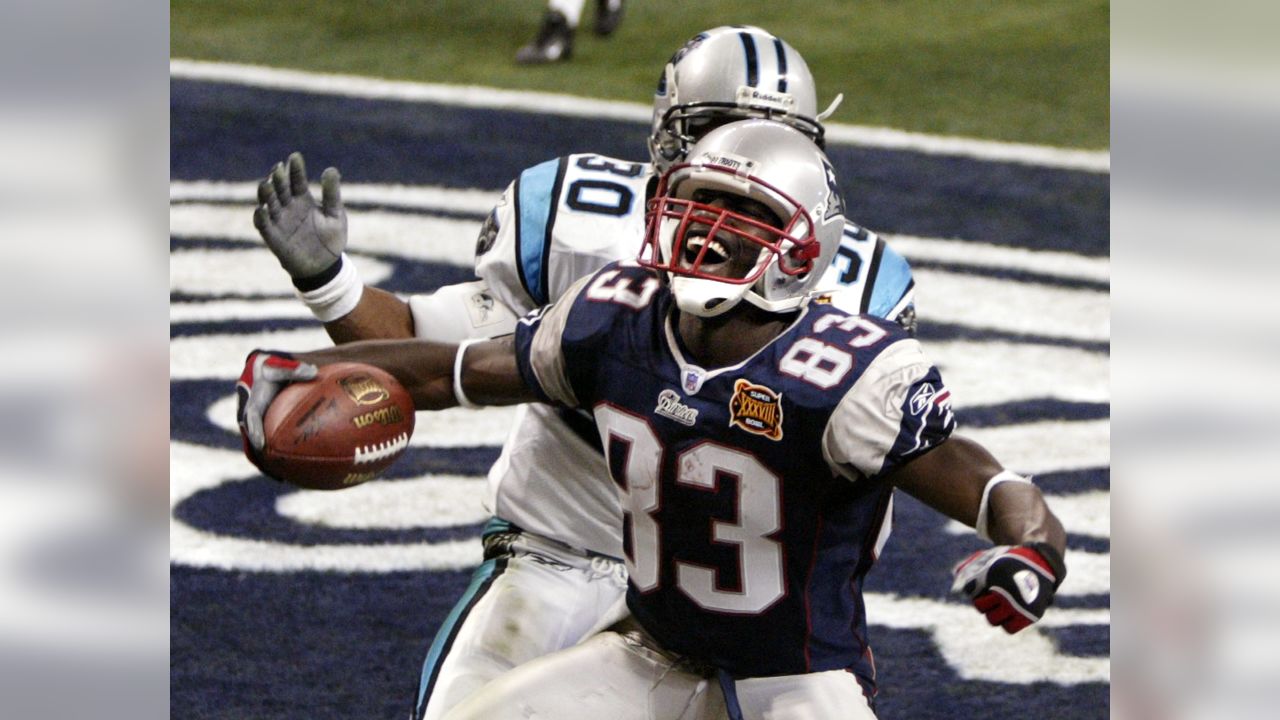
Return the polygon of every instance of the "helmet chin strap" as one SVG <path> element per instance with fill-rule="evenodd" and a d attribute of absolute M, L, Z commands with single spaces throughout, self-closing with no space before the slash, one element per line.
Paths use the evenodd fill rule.
<path fill-rule="evenodd" d="M 824 121 L 834 113 L 843 100 L 843 94 L 841 93 L 837 95 L 826 109 L 817 115 L 816 119 L 820 122 Z"/>

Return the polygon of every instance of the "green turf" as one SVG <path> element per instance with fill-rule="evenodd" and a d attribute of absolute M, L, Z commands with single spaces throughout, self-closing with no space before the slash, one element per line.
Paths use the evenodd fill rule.
<path fill-rule="evenodd" d="M 1097 0 L 997 0 L 956 2 L 909 0 L 783 2 L 779 0 L 628 1 L 624 22 L 614 36 L 600 40 L 589 31 L 596 3 L 588 1 L 572 62 L 534 68 L 515 66 L 513 52 L 534 35 L 545 4 L 542 0 L 420 0 L 416 2 L 335 2 L 291 0 L 173 0 L 170 7 L 172 56 L 380 76 L 389 78 L 552 91 L 604 98 L 648 102 L 659 71 L 671 53 L 696 31 L 723 24 L 758 24 L 783 37 L 805 56 L 817 80 L 821 105 L 839 91 L 846 99 L 834 120 L 926 132 L 1086 148 L 1109 148 L 1109 3 Z"/>

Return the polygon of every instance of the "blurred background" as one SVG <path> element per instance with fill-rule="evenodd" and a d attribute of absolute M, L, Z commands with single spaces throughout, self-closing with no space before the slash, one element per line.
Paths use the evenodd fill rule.
<path fill-rule="evenodd" d="M 1108 148 L 1108 3 L 1095 0 L 1063 2 L 1044 0 L 951 3 L 914 0 L 779 3 L 766 0 L 710 0 L 694 3 L 628 0 L 618 30 L 602 39 L 588 30 L 597 2 L 586 2 L 571 61 L 527 68 L 512 61 L 517 49 L 534 37 L 547 5 L 539 0 L 385 2 L 371 8 L 341 3 L 180 0 L 171 4 L 172 56 L 398 79 L 545 91 L 641 103 L 650 101 L 661 69 L 673 51 L 699 30 L 726 24 L 755 24 L 785 39 L 801 52 L 817 81 L 821 108 L 839 91 L 846 99 L 831 120 L 923 132 L 1091 149 Z"/>

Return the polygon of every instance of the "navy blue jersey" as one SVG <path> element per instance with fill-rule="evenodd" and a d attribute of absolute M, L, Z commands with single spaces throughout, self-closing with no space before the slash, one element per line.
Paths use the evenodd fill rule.
<path fill-rule="evenodd" d="M 743 678 L 847 668 L 871 679 L 861 585 L 882 538 L 892 490 L 882 476 L 946 438 L 954 427 L 948 392 L 916 342 L 894 323 L 847 313 L 817 300 L 805 305 L 787 331 L 748 359 L 730 368 L 699 368 L 679 342 L 670 318 L 674 300 L 653 274 L 630 263 L 614 263 L 569 289 L 557 305 L 520 321 L 516 335 L 518 361 L 526 381 L 546 401 L 592 409 L 624 511 L 624 547 L 630 578 L 628 604 L 636 619 L 666 648 Z"/>

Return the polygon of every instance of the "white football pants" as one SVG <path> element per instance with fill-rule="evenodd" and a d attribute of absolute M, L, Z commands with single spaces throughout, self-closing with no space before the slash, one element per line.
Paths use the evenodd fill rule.
<path fill-rule="evenodd" d="M 486 561 L 474 572 L 470 586 L 441 626 L 425 660 L 414 717 L 435 720 L 495 678 L 523 663 L 572 645 L 625 617 L 626 572 L 621 563 L 600 556 L 588 557 L 534 535 L 522 532 L 513 543 L 510 552 Z"/>
<path fill-rule="evenodd" d="M 722 720 L 731 716 L 725 695 L 716 677 L 706 678 L 680 668 L 678 663 L 648 645 L 652 640 L 631 633 L 603 632 L 578 645 L 527 663 L 498 679 L 453 709 L 445 720 Z M 739 680 L 732 682 L 733 701 L 742 720 L 813 720 L 817 719 L 876 720 L 853 674 L 843 671 L 826 672 Z"/>

